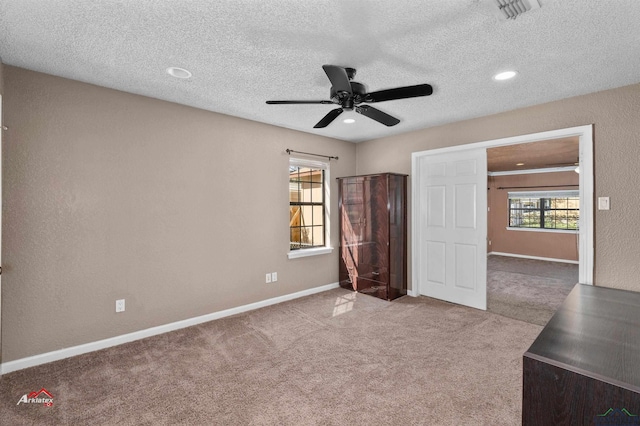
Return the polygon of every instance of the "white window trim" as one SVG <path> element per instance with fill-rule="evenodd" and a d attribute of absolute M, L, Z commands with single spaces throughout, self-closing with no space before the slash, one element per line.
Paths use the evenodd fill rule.
<path fill-rule="evenodd" d="M 319 255 L 328 254 L 332 253 L 334 247 L 326 246 L 324 247 L 319 247 L 308 249 L 302 249 L 289 251 L 287 254 L 288 258 L 291 259 L 306 257 Z"/>
<path fill-rule="evenodd" d="M 324 186 L 325 196 L 324 212 L 325 218 L 325 246 L 306 249 L 290 250 L 287 252 L 288 259 L 293 259 L 333 253 L 333 248 L 330 244 L 330 167 L 329 162 L 315 160 L 311 160 L 291 157 L 289 160 L 289 166 L 302 167 L 307 167 L 319 169 L 323 169 L 325 172 Z"/>
<path fill-rule="evenodd" d="M 508 192 L 507 202 L 513 198 L 562 198 L 566 197 L 577 198 L 579 197 L 579 190 L 550 190 L 548 191 L 534 191 L 512 192 Z M 513 227 L 507 226 L 506 229 L 512 231 L 542 232 L 553 233 L 558 233 L 579 234 L 579 230 L 574 230 L 551 228 L 541 228 L 533 227 L 529 228 L 525 227 Z M 510 214 L 511 209 L 508 205 L 508 210 Z"/>
<path fill-rule="evenodd" d="M 512 231 L 518 231 L 535 232 L 558 233 L 575 234 L 579 234 L 579 230 L 556 229 L 552 228 L 535 228 L 515 227 L 506 227 L 507 230 Z"/>

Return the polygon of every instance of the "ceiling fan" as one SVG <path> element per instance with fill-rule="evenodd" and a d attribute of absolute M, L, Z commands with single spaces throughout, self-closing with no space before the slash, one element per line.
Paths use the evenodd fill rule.
<path fill-rule="evenodd" d="M 433 91 L 432 86 L 428 84 L 422 84 L 383 90 L 367 93 L 365 85 L 352 80 L 357 72 L 355 68 L 346 68 L 333 65 L 323 65 L 323 69 L 331 83 L 330 100 L 274 100 L 266 101 L 267 104 L 336 104 L 341 107 L 332 110 L 316 124 L 313 128 L 323 128 L 327 126 L 343 112 L 352 110 L 389 127 L 398 124 L 400 120 L 375 108 L 361 103 L 371 103 L 431 95 Z"/>

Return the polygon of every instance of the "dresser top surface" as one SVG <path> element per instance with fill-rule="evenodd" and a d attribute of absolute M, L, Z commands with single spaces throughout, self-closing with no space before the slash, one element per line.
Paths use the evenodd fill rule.
<path fill-rule="evenodd" d="M 558 310 L 524 355 L 558 365 L 585 375 L 640 391 L 640 293 L 579 284 L 574 288 Z"/>

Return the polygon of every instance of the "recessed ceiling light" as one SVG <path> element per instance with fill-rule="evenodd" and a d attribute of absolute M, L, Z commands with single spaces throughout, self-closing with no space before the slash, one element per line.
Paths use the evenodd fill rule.
<path fill-rule="evenodd" d="M 521 162 L 520 163 L 516 163 L 516 166 L 523 166 L 526 164 Z"/>
<path fill-rule="evenodd" d="M 344 123 L 350 124 L 355 122 L 355 119 L 349 118 L 343 120 Z"/>
<path fill-rule="evenodd" d="M 183 68 L 175 67 L 170 67 L 166 69 L 167 73 L 175 78 L 186 79 L 190 78 L 193 74 L 191 72 Z"/>
<path fill-rule="evenodd" d="M 511 79 L 517 75 L 517 71 L 504 71 L 506 72 L 501 72 L 495 75 L 494 75 L 493 79 L 499 81 Z"/>

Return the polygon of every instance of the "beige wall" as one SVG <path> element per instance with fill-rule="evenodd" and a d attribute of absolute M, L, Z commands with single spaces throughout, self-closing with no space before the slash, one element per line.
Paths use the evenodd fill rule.
<path fill-rule="evenodd" d="M 2 362 L 90 342 L 303 290 L 338 282 L 337 184 L 334 178 L 354 174 L 356 145 L 111 90 L 5 65 L 4 115 L 9 131 L 4 134 L 3 255 Z M 339 161 L 331 161 L 331 240 L 336 250 L 330 255 L 288 260 L 288 149 L 339 156 Z M 115 299 L 126 298 L 126 312 L 115 314 Z M 266 272 L 278 272 L 278 283 L 265 284 Z"/>
<path fill-rule="evenodd" d="M 577 234 L 553 232 L 539 232 L 512 230 L 506 230 L 509 223 L 508 189 L 498 189 L 502 187 L 518 187 L 539 186 L 533 190 L 577 190 L 579 187 L 557 187 L 557 185 L 578 185 L 579 177 L 577 173 L 570 171 L 557 173 L 542 173 L 498 176 L 490 176 L 488 180 L 489 185 L 488 202 L 490 209 L 488 216 L 488 238 L 492 242 L 487 251 L 514 254 L 577 261 L 578 255 Z M 511 191 L 519 191 L 515 189 Z"/>
<path fill-rule="evenodd" d="M 330 255 L 288 260 L 287 148 L 339 156 L 341 160 L 331 163 L 332 243 L 337 247 L 337 190 L 334 177 L 388 171 L 411 174 L 411 152 L 595 123 L 595 196 L 611 196 L 611 211 L 595 211 L 596 284 L 640 291 L 640 234 L 636 225 L 640 215 L 640 198 L 633 196 L 640 174 L 636 161 L 640 156 L 640 84 L 357 144 L 328 139 L 6 66 L 0 68 L 0 90 L 4 81 L 4 122 L 10 129 L 4 133 L 3 172 L 3 231 L 2 362 L 132 332 L 338 281 L 337 250 Z M 114 303 L 117 298 L 126 298 L 127 312 L 115 315 Z M 278 283 L 265 285 L 264 273 L 278 271 Z"/>
<path fill-rule="evenodd" d="M 634 196 L 640 177 L 640 168 L 637 160 L 640 156 L 640 88 L 638 84 L 503 113 L 431 128 L 387 138 L 357 144 L 357 174 L 387 171 L 411 173 L 411 153 L 432 149 L 589 124 L 594 125 L 595 196 L 611 196 L 611 211 L 595 211 L 595 269 L 594 280 L 596 285 L 640 291 L 640 228 L 636 226 L 640 218 L 640 197 Z M 447 96 L 436 92 L 435 96 Z M 412 266 L 409 258 L 409 273 Z"/>

